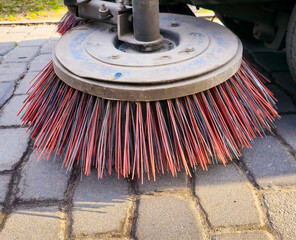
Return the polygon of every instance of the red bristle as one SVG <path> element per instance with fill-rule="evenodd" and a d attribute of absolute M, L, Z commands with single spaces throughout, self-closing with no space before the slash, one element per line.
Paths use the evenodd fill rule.
<path fill-rule="evenodd" d="M 68 11 L 63 17 L 59 23 L 57 27 L 57 32 L 62 35 L 64 34 L 72 28 L 82 23 L 80 20 L 77 20 L 72 12 Z"/>

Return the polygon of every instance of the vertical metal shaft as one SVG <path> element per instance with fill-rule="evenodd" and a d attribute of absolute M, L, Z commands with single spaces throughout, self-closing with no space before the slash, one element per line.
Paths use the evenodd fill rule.
<path fill-rule="evenodd" d="M 160 37 L 159 16 L 159 0 L 132 0 L 133 9 L 133 13 L 134 35 L 137 41 L 150 42 L 158 40 L 161 36 Z"/>

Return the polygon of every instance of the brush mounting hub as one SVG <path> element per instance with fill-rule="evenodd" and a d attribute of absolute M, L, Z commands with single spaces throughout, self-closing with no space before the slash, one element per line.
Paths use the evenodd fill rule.
<path fill-rule="evenodd" d="M 164 45 L 161 49 L 150 52 L 143 52 L 129 45 L 118 40 L 116 27 L 100 22 L 78 26 L 66 33 L 57 44 L 53 56 L 55 70 L 58 76 L 66 83 L 72 87 L 89 94 L 112 100 L 133 101 L 152 101 L 176 98 L 194 94 L 211 88 L 224 82 L 237 72 L 240 66 L 242 57 L 242 45 L 239 39 L 231 32 L 221 25 L 196 17 L 173 14 L 160 14 L 160 30 L 164 40 Z"/>

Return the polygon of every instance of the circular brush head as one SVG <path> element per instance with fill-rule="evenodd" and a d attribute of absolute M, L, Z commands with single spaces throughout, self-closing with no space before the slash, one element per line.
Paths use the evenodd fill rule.
<path fill-rule="evenodd" d="M 22 117 L 23 126 L 28 124 L 35 142 L 36 154 L 47 159 L 53 154 L 64 155 L 64 164 L 68 170 L 72 169 L 74 164 L 79 165 L 85 174 L 89 175 L 93 167 L 97 169 L 99 179 L 105 174 L 110 174 L 114 168 L 119 176 L 145 179 L 144 175 L 155 180 L 158 173 L 170 172 L 174 176 L 183 168 L 188 175 L 198 167 L 206 170 L 208 164 L 226 163 L 241 156 L 240 150 L 245 147 L 250 147 L 249 141 L 258 136 L 262 137 L 267 129 L 269 131 L 274 127 L 273 123 L 275 118 L 279 117 L 275 108 L 275 100 L 272 94 L 263 84 L 268 80 L 250 65 L 248 61 L 240 59 L 235 73 L 221 79 L 215 78 L 213 82 L 205 81 L 206 87 L 199 92 L 184 95 L 184 91 L 179 91 L 175 87 L 175 97 L 164 99 L 168 94 L 164 87 L 163 95 L 154 94 L 149 101 L 143 101 L 139 92 L 133 96 L 116 94 L 105 97 L 106 93 L 101 90 L 95 94 L 89 94 L 94 89 L 86 87 L 83 92 L 79 87 L 70 87 L 71 79 L 67 74 L 66 79 L 60 79 L 55 70 L 53 61 L 49 63 L 35 78 L 31 87 L 32 91 L 21 110 L 25 113 Z M 71 15 L 67 15 L 58 28 L 61 33 L 78 24 Z M 98 85 L 107 84 L 118 87 L 118 79 L 99 81 L 93 79 Z M 189 62 L 194 58 L 191 51 L 184 54 Z M 128 83 L 125 88 L 130 93 L 132 83 Z M 98 76 L 102 80 L 102 76 L 109 76 L 110 71 L 106 71 L 106 75 Z M 173 86 L 169 80 L 166 86 Z M 238 40 L 237 45 L 238 50 L 241 43 Z M 189 93 L 191 88 L 187 88 L 185 92 Z M 148 79 L 149 73 L 142 78 Z M 202 76 L 196 78 L 197 83 Z M 78 51 L 77 45 L 72 46 Z M 128 46 L 121 46 L 128 50 Z M 72 83 L 79 80 L 77 77 Z M 145 83 L 140 85 L 145 88 Z M 123 79 L 129 79 L 125 75 Z M 142 81 L 139 77 L 138 83 Z M 119 100 L 117 98 L 128 98 Z M 110 77 L 115 73 L 111 72 Z"/>

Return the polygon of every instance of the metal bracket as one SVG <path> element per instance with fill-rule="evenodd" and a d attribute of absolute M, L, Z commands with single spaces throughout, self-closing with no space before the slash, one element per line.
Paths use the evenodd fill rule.
<path fill-rule="evenodd" d="M 117 3 L 98 0 L 80 0 L 79 5 L 77 0 L 77 12 L 76 16 L 82 18 L 89 19 L 115 25 L 117 25 L 118 39 L 124 42 L 132 44 L 140 51 L 147 52 L 156 50 L 162 47 L 163 38 L 160 34 L 159 23 L 159 0 L 132 0 L 132 6 L 125 5 L 125 1 L 121 0 Z M 126 3 L 130 4 L 130 0 Z"/>
<path fill-rule="evenodd" d="M 111 2 L 98 0 L 92 0 L 78 5 L 78 17 L 106 23 L 116 25 L 118 24 L 118 15 L 123 13 L 128 12 L 132 15 L 132 8 L 128 6 L 123 7 L 119 4 Z"/>

